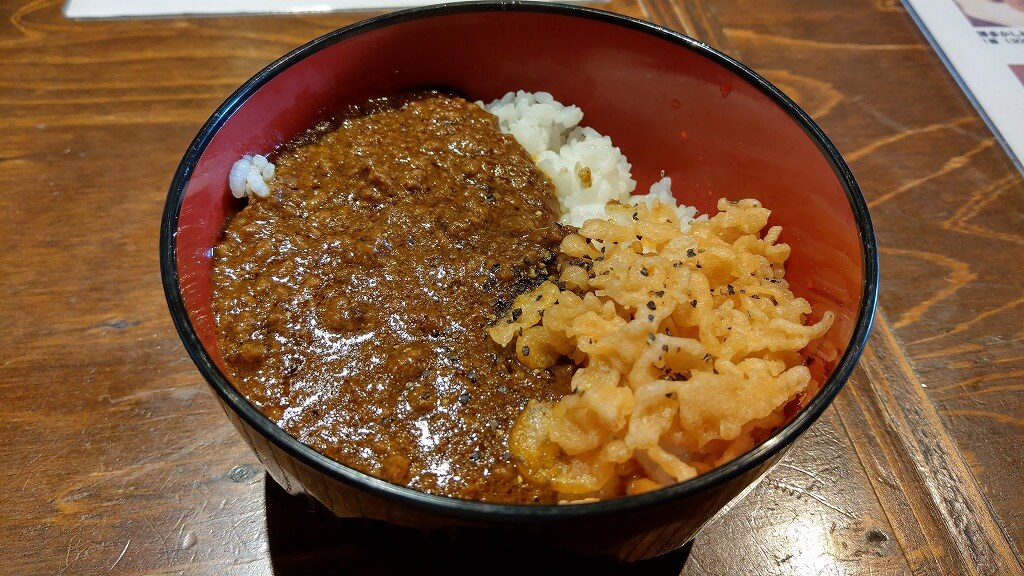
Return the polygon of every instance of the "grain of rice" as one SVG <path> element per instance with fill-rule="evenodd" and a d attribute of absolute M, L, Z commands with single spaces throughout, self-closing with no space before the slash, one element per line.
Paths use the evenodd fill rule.
<path fill-rule="evenodd" d="M 262 155 L 245 155 L 233 164 L 229 173 L 228 181 L 230 190 L 235 198 L 242 198 L 251 193 L 264 198 L 270 194 L 269 185 L 275 175 L 275 165 Z"/>

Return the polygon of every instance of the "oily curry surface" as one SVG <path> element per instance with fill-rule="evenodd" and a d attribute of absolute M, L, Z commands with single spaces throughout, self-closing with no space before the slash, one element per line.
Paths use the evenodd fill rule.
<path fill-rule="evenodd" d="M 264 413 L 295 437 L 342 463 L 390 481 L 428 492 L 470 499 L 511 502 L 552 502 L 554 492 L 522 482 L 508 451 L 507 434 L 528 399 L 553 400 L 567 392 L 570 368 L 562 364 L 543 371 L 530 371 L 486 336 L 486 326 L 506 313 L 513 298 L 554 274 L 554 252 L 564 234 L 557 224 L 558 206 L 549 182 L 514 139 L 498 132 L 494 117 L 465 100 L 434 93 L 372 100 L 349 110 L 335 122 L 318 126 L 277 151 L 275 180 L 268 198 L 255 198 L 230 221 L 215 252 L 213 302 L 222 354 L 235 386 Z"/>

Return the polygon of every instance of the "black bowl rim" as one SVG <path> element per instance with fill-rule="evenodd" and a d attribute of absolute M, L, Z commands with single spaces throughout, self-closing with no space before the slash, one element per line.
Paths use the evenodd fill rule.
<path fill-rule="evenodd" d="M 823 413 L 850 376 L 866 344 L 877 304 L 879 279 L 877 246 L 867 206 L 850 168 L 818 125 L 785 94 L 751 69 L 702 42 L 656 24 L 605 11 L 579 6 L 538 2 L 508 2 L 483 1 L 443 4 L 400 11 L 373 17 L 323 35 L 286 54 L 248 80 L 219 106 L 191 142 L 172 180 L 161 222 L 160 255 L 162 281 L 172 319 L 189 355 L 221 400 L 249 425 L 282 450 L 314 470 L 383 499 L 447 517 L 490 522 L 517 523 L 603 516 L 647 509 L 701 493 L 757 467 L 792 443 Z M 249 403 L 232 385 L 206 353 L 189 319 L 178 285 L 175 238 L 180 210 L 193 168 L 217 130 L 254 92 L 293 63 L 346 39 L 396 23 L 462 13 L 492 11 L 538 12 L 590 19 L 639 31 L 700 54 L 756 86 L 792 117 L 816 144 L 839 179 L 855 217 L 861 242 L 863 271 L 862 303 L 849 345 L 835 369 L 812 400 L 793 419 L 761 444 L 726 464 L 687 481 L 643 494 L 574 505 L 502 504 L 459 499 L 424 493 L 379 479 L 337 463 L 289 435 Z"/>

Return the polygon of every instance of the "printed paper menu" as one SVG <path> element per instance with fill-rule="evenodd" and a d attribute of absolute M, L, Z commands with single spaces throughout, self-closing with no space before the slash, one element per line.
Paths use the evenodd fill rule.
<path fill-rule="evenodd" d="M 1019 168 L 1024 172 L 1024 0 L 902 0 L 965 91 Z"/>

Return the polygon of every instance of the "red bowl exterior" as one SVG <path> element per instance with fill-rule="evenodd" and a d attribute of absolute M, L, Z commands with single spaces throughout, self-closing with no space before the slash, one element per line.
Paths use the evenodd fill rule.
<path fill-rule="evenodd" d="M 590 556 L 602 556 L 627 562 L 649 559 L 673 551 L 686 543 L 723 508 L 738 496 L 755 487 L 759 479 L 784 455 L 788 446 L 755 466 L 706 490 L 688 493 L 655 506 L 640 508 L 625 515 L 616 509 L 580 514 L 529 514 L 531 508 L 551 510 L 552 506 L 518 506 L 523 513 L 510 516 L 492 515 L 485 511 L 475 514 L 452 507 L 439 511 L 430 506 L 398 505 L 393 499 L 331 476 L 308 465 L 268 439 L 225 404 L 220 402 L 228 417 L 277 483 L 293 495 L 305 494 L 312 497 L 337 516 L 344 518 L 367 518 L 428 531 L 433 535 L 446 533 L 461 544 L 494 551 L 514 549 L 547 550 Z"/>
<path fill-rule="evenodd" d="M 161 234 L 162 271 L 171 314 L 188 351 L 221 400 L 226 412 L 273 477 L 291 493 L 308 493 L 340 516 L 364 516 L 427 529 L 455 525 L 499 530 L 507 537 L 555 543 L 573 551 L 611 555 L 632 560 L 659 555 L 684 544 L 721 508 L 763 474 L 801 432 L 821 414 L 848 377 L 866 341 L 876 303 L 878 276 L 876 247 L 866 206 L 850 170 L 823 133 L 798 107 L 765 80 L 729 58 L 692 39 L 640 21 L 584 8 L 541 4 L 468 3 L 406 11 L 366 21 L 326 35 L 280 59 L 245 84 L 216 111 L 187 150 L 170 189 Z M 836 313 L 836 323 L 818 348 L 810 352 L 812 373 L 824 383 L 817 396 L 782 429 L 746 455 L 696 479 L 649 494 L 576 506 L 512 506 L 463 501 L 427 495 L 372 478 L 333 462 L 287 435 L 245 401 L 224 377 L 210 306 L 211 248 L 220 238 L 225 217 L 240 207 L 227 190 L 226 173 L 241 155 L 268 152 L 342 106 L 375 96 L 425 87 L 450 87 L 473 99 L 490 100 L 510 90 L 546 91 L 585 110 L 584 123 L 611 137 L 631 161 L 639 189 L 645 189 L 665 170 L 680 201 L 711 212 L 718 198 L 756 198 L 773 211 L 770 224 L 783 226 L 782 240 L 794 248 L 786 271 L 794 292 L 810 301 L 818 318 L 825 309 Z"/>

